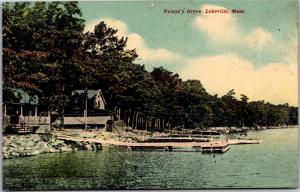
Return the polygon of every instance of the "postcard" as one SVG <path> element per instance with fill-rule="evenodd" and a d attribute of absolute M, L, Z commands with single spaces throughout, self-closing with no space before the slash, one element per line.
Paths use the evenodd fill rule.
<path fill-rule="evenodd" d="M 167 1 L 152 0 L 142 1 L 60 1 L 2 2 L 2 78 L 2 146 L 3 190 L 16 191 L 87 190 L 146 189 L 229 189 L 298 188 L 298 2 L 294 0 L 280 1 L 272 0 L 242 1 L 233 0 L 227 1 L 201 0 Z"/>

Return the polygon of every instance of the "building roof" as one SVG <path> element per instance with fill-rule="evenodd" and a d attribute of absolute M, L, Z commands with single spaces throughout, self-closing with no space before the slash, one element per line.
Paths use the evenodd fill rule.
<path fill-rule="evenodd" d="M 19 89 L 10 88 L 6 88 L 7 90 L 12 92 L 15 96 L 17 98 L 19 98 L 19 101 L 16 101 L 10 98 L 5 98 L 7 99 L 3 100 L 3 103 L 20 104 L 25 104 L 38 105 L 39 103 L 39 97 L 36 95 L 32 95 L 34 96 L 29 95 L 29 93 L 23 90 Z"/>
<path fill-rule="evenodd" d="M 97 95 L 98 90 L 87 90 L 88 94 L 87 93 L 88 99 L 90 99 L 95 96 Z M 76 91 L 72 91 L 72 95 L 76 94 L 76 93 L 80 95 L 85 93 L 86 90 L 74 90 Z"/>
<path fill-rule="evenodd" d="M 106 104 L 106 102 L 103 95 L 101 90 L 100 89 L 96 90 L 89 90 L 91 89 L 87 90 L 87 94 L 88 92 L 87 96 L 89 100 L 90 99 L 97 95 L 98 92 L 100 92 L 100 94 L 103 100 L 104 104 Z M 85 93 L 86 90 L 74 90 L 76 91 L 72 91 L 72 95 L 76 94 L 76 93 L 80 95 Z"/>

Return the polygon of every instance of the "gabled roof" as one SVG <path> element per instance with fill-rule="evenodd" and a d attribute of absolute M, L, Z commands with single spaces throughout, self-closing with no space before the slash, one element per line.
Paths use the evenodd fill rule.
<path fill-rule="evenodd" d="M 100 93 L 100 97 L 101 96 L 104 103 L 106 106 L 106 102 L 101 90 L 99 89 L 97 90 L 87 90 L 87 95 L 88 99 L 90 99 L 97 95 L 98 91 Z M 72 91 L 72 95 L 76 94 L 76 93 L 80 95 L 85 93 L 86 90 L 74 90 L 76 91 Z"/>
<path fill-rule="evenodd" d="M 87 93 L 88 99 L 90 99 L 95 96 L 97 95 L 98 90 L 87 90 L 88 94 Z M 80 95 L 85 93 L 86 90 L 74 90 L 76 91 L 72 91 L 72 95 L 76 94 L 76 93 Z"/>

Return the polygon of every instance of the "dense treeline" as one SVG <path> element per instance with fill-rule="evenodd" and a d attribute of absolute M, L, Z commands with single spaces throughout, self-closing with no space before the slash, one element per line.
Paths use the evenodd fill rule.
<path fill-rule="evenodd" d="M 136 50 L 130 50 L 126 48 L 127 38 L 116 36 L 117 30 L 109 27 L 102 21 L 95 27 L 94 32 L 83 33 L 84 21 L 81 16 L 81 12 L 76 2 L 52 2 L 20 3 L 4 3 L 3 10 L 3 78 L 4 99 L 9 99 L 12 95 L 9 90 L 16 88 L 25 90 L 32 95 L 38 95 L 41 103 L 47 105 L 51 111 L 57 111 L 62 115 L 73 90 L 82 89 L 101 89 L 105 97 L 108 109 L 115 112 L 116 116 L 125 121 L 128 126 L 135 128 L 151 130 L 173 128 L 179 126 L 189 128 L 216 126 L 262 126 L 289 125 L 298 123 L 298 108 L 285 105 L 275 105 L 261 101 L 255 101 L 249 102 L 246 95 L 236 96 L 234 90 L 230 90 L 227 94 L 221 97 L 207 93 L 199 80 L 191 80 L 183 81 L 179 76 L 162 67 L 155 68 L 150 72 L 146 71 L 144 66 L 138 63 Z"/>

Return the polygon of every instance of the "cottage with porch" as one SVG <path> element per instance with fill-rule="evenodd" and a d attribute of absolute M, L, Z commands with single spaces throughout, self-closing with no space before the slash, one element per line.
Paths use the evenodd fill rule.
<path fill-rule="evenodd" d="M 19 90 L 12 90 L 12 93 L 16 96 L 18 96 L 19 100 L 10 100 L 6 98 L 2 105 L 3 109 L 3 132 L 7 131 L 11 132 L 22 133 L 26 133 L 35 132 L 36 129 L 41 128 L 46 129 L 50 129 L 50 113 L 46 107 L 42 106 L 38 103 L 38 96 L 29 96 L 25 91 Z"/>
<path fill-rule="evenodd" d="M 106 102 L 104 97 L 100 89 L 96 90 L 76 90 L 72 92 L 72 96 L 69 103 L 67 104 L 67 108 L 64 117 L 64 128 L 83 128 L 86 126 L 90 128 L 109 128 L 114 117 L 114 113 L 110 111 L 105 109 Z"/>

